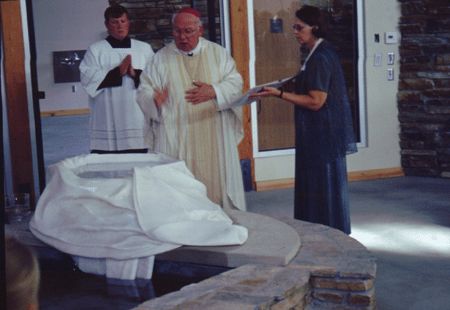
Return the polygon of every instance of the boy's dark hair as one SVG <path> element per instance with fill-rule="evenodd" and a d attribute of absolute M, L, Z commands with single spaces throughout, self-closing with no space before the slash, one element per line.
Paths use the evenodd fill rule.
<path fill-rule="evenodd" d="M 128 11 L 125 7 L 115 4 L 117 5 L 112 5 L 105 10 L 104 14 L 105 22 L 108 22 L 110 18 L 118 18 L 124 14 L 128 17 Z"/>

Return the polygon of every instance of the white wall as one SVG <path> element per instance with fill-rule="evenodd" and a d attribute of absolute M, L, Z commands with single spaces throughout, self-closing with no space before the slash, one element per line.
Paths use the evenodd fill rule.
<path fill-rule="evenodd" d="M 399 44 L 384 44 L 384 33 L 394 31 L 399 37 L 398 23 L 400 12 L 400 8 L 396 0 L 370 0 L 364 1 L 364 29 L 366 61 L 365 65 L 366 75 L 366 88 L 367 146 L 359 149 L 358 153 L 347 156 L 348 171 L 362 171 L 375 169 L 396 168 L 400 167 L 399 127 L 396 94 L 397 94 L 399 66 L 398 55 Z M 294 155 L 286 155 L 283 156 L 255 158 L 255 181 L 268 181 L 294 177 Z M 395 52 L 395 66 L 387 66 L 386 61 L 388 52 Z M 374 53 L 382 53 L 382 66 L 373 67 Z M 387 67 L 394 67 L 395 81 L 387 81 Z M 374 33 L 380 34 L 380 43 L 374 43 Z"/>
<path fill-rule="evenodd" d="M 375 169 L 395 167 L 400 167 L 399 124 L 398 119 L 397 98 L 399 63 L 399 49 L 400 35 L 398 27 L 400 12 L 398 1 L 394 0 L 379 0 L 375 1 L 365 1 L 365 30 L 366 52 L 366 95 L 368 147 L 360 149 L 358 153 L 348 157 L 348 167 L 350 171 Z M 397 32 L 398 44 L 384 44 L 384 32 Z M 373 66 L 375 53 L 382 53 L 382 66 L 378 67 Z M 394 66 L 387 65 L 387 52 L 395 52 L 395 62 Z M 387 67 L 394 68 L 394 81 L 387 81 Z M 380 43 L 374 43 L 374 37 L 376 33 L 380 34 Z"/>
<path fill-rule="evenodd" d="M 84 50 L 92 43 L 103 38 L 107 35 L 103 15 L 104 11 L 108 6 L 108 0 L 32 0 L 33 10 L 34 26 L 36 41 L 37 63 L 38 82 L 39 90 L 44 91 L 46 95 L 45 99 L 40 100 L 40 106 L 41 112 L 70 109 L 82 109 L 88 107 L 88 96 L 81 87 L 80 83 L 54 83 L 52 51 L 79 50 Z M 72 91 L 72 86 L 75 86 L 75 92 Z"/>

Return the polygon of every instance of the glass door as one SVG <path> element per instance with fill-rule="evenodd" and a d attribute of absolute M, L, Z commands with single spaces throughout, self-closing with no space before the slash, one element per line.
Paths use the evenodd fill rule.
<path fill-rule="evenodd" d="M 358 34 L 357 9 L 355 0 L 313 0 L 309 1 L 287 0 L 249 0 L 249 24 L 251 59 L 251 82 L 252 86 L 295 75 L 308 52 L 301 49 L 293 34 L 292 28 L 295 18 L 295 11 L 303 5 L 311 5 L 319 7 L 325 12 L 330 30 L 327 39 L 337 48 L 344 71 L 353 114 L 355 130 L 360 142 L 363 141 L 360 128 L 362 112 L 360 107 L 363 97 L 358 85 L 363 81 L 358 78 L 363 76 L 361 72 L 362 59 L 358 55 L 359 45 Z M 252 105 L 253 132 L 254 150 L 255 156 L 260 156 L 280 154 L 292 154 L 295 145 L 294 114 L 294 106 L 277 98 L 264 98 Z"/>

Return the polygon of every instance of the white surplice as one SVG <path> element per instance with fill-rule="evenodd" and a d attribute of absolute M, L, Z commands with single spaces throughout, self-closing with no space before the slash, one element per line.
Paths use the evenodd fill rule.
<path fill-rule="evenodd" d="M 110 70 L 118 66 L 127 55 L 131 55 L 133 68 L 142 70 L 154 54 L 153 50 L 149 44 L 131 38 L 131 48 L 113 48 L 105 39 L 90 45 L 80 65 L 81 84 L 89 95 L 89 105 L 91 110 L 90 123 L 90 148 L 94 149 L 115 151 L 119 150 L 148 148 L 145 142 L 145 136 L 147 129 L 143 114 L 136 102 L 136 87 L 133 79 L 127 75 L 122 77 L 122 86 L 97 89 Z"/>
<path fill-rule="evenodd" d="M 243 82 L 241 76 L 236 69 L 234 60 L 222 46 L 201 38 L 198 45 L 193 51 L 193 55 L 189 56 L 177 49 L 173 42 L 156 53 L 141 76 L 141 82 L 137 95 L 137 100 L 149 124 L 150 129 L 147 136 L 150 149 L 184 161 L 196 178 L 207 186 L 208 195 L 210 199 L 226 208 L 234 207 L 242 210 L 246 210 L 242 176 L 237 146 L 243 137 L 242 118 L 242 108 L 228 108 L 231 103 L 241 95 Z M 216 94 L 216 99 L 200 104 L 194 105 L 185 101 L 185 92 L 194 87 L 193 80 L 204 82 L 212 85 Z M 168 87 L 169 97 L 160 110 L 155 105 L 153 99 L 154 89 L 162 89 Z"/>

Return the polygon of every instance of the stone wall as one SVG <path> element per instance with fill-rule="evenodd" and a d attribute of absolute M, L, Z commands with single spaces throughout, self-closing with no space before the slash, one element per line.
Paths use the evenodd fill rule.
<path fill-rule="evenodd" d="M 210 38 L 209 30 L 208 5 L 213 8 L 215 15 L 213 19 L 216 25 L 215 30 L 215 41 L 220 43 L 220 8 L 218 0 L 213 1 L 201 0 L 168 0 L 164 1 L 154 0 L 109 0 L 109 4 L 118 4 L 122 5 L 128 9 L 131 23 L 130 28 L 130 36 L 137 39 L 150 43 L 155 51 L 163 47 L 165 43 L 172 41 L 171 22 L 172 15 L 181 8 L 186 7 L 194 7 L 200 11 L 202 15 L 202 20 L 205 31 L 204 37 Z"/>
<path fill-rule="evenodd" d="M 247 264 L 194 284 L 189 285 L 176 292 L 170 293 L 143 303 L 134 310 L 217 309 L 256 309 L 279 310 L 286 309 L 373 310 L 377 308 L 375 291 L 376 265 L 375 257 L 359 242 L 338 230 L 322 225 L 300 221 L 290 218 L 277 218 L 281 221 L 291 226 L 301 237 L 301 248 L 292 260 L 285 266 L 277 266 L 266 264 Z"/>
<path fill-rule="evenodd" d="M 450 47 L 450 2 L 446 0 L 399 0 L 401 7 L 400 31 L 402 39 L 400 49 L 400 71 L 398 101 L 400 128 L 400 139 L 402 166 L 406 175 L 431 176 L 450 178 Z"/>

